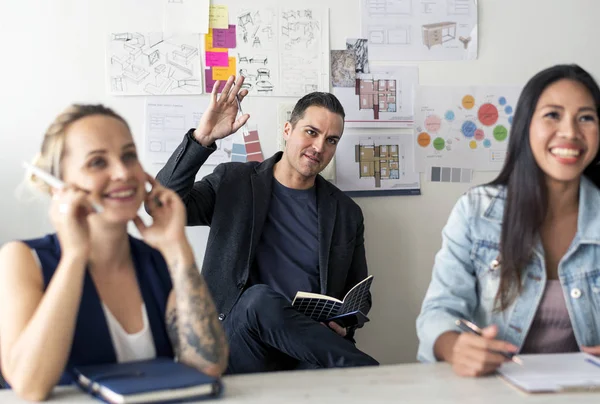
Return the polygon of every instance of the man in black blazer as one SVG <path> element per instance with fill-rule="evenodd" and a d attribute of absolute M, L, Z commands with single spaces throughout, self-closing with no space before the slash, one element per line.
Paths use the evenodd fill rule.
<path fill-rule="evenodd" d="M 243 76 L 234 85 L 234 77 L 230 77 L 223 89 L 221 96 L 217 98 L 218 81 L 214 86 L 211 101 L 197 128 L 189 131 L 157 177 L 162 184 L 176 191 L 186 204 L 188 225 L 209 225 L 210 230 L 202 272 L 211 292 L 229 341 L 230 348 L 229 373 L 243 373 L 285 369 L 377 365 L 377 361 L 354 347 L 353 330 L 348 330 L 333 322 L 327 325 L 317 323 L 294 309 L 290 303 L 297 290 L 325 294 L 342 300 L 346 292 L 368 275 L 365 255 L 363 217 L 360 207 L 337 188 L 318 175 L 331 161 L 343 132 L 344 111 L 338 100 L 330 93 L 310 93 L 299 101 L 284 129 L 285 150 L 260 163 L 224 163 L 216 167 L 213 173 L 195 183 L 195 177 L 199 169 L 215 149 L 215 141 L 234 133 L 245 124 L 250 115 L 237 116 L 239 104 L 248 91 L 241 90 Z"/>

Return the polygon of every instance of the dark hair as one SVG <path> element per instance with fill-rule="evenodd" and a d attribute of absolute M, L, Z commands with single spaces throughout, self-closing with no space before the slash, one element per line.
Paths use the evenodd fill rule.
<path fill-rule="evenodd" d="M 345 114 L 343 107 L 337 98 L 333 94 L 325 92 L 312 92 L 302 97 L 295 105 L 289 120 L 289 121 L 293 128 L 299 120 L 302 119 L 305 113 L 306 109 L 312 106 L 316 106 L 325 108 L 331 112 L 340 115 L 344 120 Z"/>
<path fill-rule="evenodd" d="M 506 161 L 497 178 L 489 184 L 496 186 L 506 186 L 506 200 L 503 217 L 500 244 L 500 283 L 496 298 L 496 308 L 503 312 L 521 291 L 521 271 L 529 262 L 541 227 L 546 216 L 548 207 L 548 192 L 544 173 L 536 162 L 531 149 L 529 131 L 533 115 L 540 97 L 544 90 L 553 83 L 565 79 L 580 83 L 587 88 L 594 100 L 597 112 L 600 116 L 600 89 L 590 74 L 577 65 L 556 65 L 540 72 L 530 79 L 523 89 L 516 107 L 511 129 Z M 593 160 L 584 171 L 584 175 L 588 176 L 594 181 L 600 177 L 597 173 L 600 153 L 597 153 Z"/>

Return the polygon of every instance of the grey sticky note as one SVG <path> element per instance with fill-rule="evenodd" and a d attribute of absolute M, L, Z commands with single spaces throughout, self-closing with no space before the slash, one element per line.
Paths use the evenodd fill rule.
<path fill-rule="evenodd" d="M 454 182 L 459 183 L 461 180 L 461 169 L 459 168 L 452 168 L 451 181 L 452 182 Z"/>
<path fill-rule="evenodd" d="M 451 174 L 451 168 L 447 167 L 442 167 L 441 180 L 443 182 L 450 182 Z"/>
<path fill-rule="evenodd" d="M 431 167 L 431 181 L 434 182 L 439 182 L 441 177 L 441 171 L 440 167 Z"/>

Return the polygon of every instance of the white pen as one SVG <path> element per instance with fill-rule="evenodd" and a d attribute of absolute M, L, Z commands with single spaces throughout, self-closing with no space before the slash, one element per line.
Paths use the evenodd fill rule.
<path fill-rule="evenodd" d="M 242 116 L 244 114 L 242 109 L 240 100 L 238 95 L 236 95 L 236 99 L 238 108 L 238 116 Z M 248 136 L 249 135 L 249 131 L 247 127 L 246 123 L 244 123 L 241 129 L 242 129 L 242 133 L 244 137 Z"/>
<path fill-rule="evenodd" d="M 23 162 L 23 166 L 34 174 L 50 186 L 56 189 L 61 189 L 65 187 L 65 183 L 51 174 L 27 162 Z M 104 211 L 103 206 L 95 202 L 91 201 L 91 204 L 96 213 L 100 213 Z"/>

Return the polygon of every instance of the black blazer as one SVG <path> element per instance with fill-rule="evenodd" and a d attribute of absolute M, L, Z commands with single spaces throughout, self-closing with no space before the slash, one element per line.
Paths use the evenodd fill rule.
<path fill-rule="evenodd" d="M 160 183 L 178 193 L 186 205 L 188 226 L 207 225 L 210 229 L 202 271 L 222 320 L 226 317 L 246 286 L 250 271 L 254 263 L 254 256 L 268 212 L 272 192 L 273 166 L 282 156 L 281 151 L 263 162 L 227 163 L 218 165 L 212 173 L 195 183 L 195 176 L 200 168 L 214 150 L 214 146 L 205 148 L 194 140 L 192 128 L 156 177 Z M 368 276 L 364 245 L 364 228 L 362 211 L 358 205 L 336 187 L 318 175 L 316 181 L 317 207 L 318 212 L 319 264 L 321 293 L 341 299 L 349 289 Z M 369 295 L 369 309 L 372 300 Z"/>

